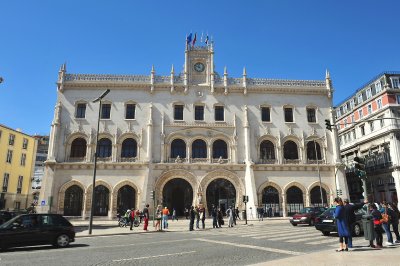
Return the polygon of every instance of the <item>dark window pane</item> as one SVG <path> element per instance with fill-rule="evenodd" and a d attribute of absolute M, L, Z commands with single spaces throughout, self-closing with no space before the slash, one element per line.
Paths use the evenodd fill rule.
<path fill-rule="evenodd" d="M 110 157 L 111 156 L 112 146 L 111 140 L 104 138 L 100 140 L 99 139 L 97 150 L 98 148 L 98 153 L 97 157 L 104 158 Z"/>
<path fill-rule="evenodd" d="M 311 141 L 307 143 L 307 159 L 312 160 L 316 160 L 316 153 L 317 151 L 318 160 L 320 160 L 322 159 L 321 155 L 321 151 L 320 146 L 318 142 Z"/>
<path fill-rule="evenodd" d="M 221 157 L 223 158 L 221 159 L 227 159 L 228 157 L 227 149 L 227 145 L 225 141 L 221 140 L 218 140 L 213 143 L 213 158 L 217 159 Z"/>
<path fill-rule="evenodd" d="M 262 121 L 265 122 L 269 122 L 270 120 L 270 108 L 268 107 L 262 107 L 261 111 Z"/>
<path fill-rule="evenodd" d="M 287 141 L 284 145 L 284 158 L 287 159 L 298 159 L 298 149 L 296 144 L 292 141 Z"/>
<path fill-rule="evenodd" d="M 127 104 L 126 107 L 126 117 L 124 118 L 129 119 L 135 119 L 135 104 Z"/>
<path fill-rule="evenodd" d="M 85 118 L 86 104 L 84 103 L 79 104 L 77 105 L 76 114 L 76 118 Z"/>
<path fill-rule="evenodd" d="M 192 145 L 192 158 L 207 158 L 207 146 L 205 142 L 206 141 L 200 140 L 195 140 Z"/>
<path fill-rule="evenodd" d="M 127 139 L 123 141 L 122 146 L 121 157 L 124 158 L 133 158 L 137 156 L 137 142 L 133 139 Z"/>
<path fill-rule="evenodd" d="M 276 159 L 275 158 L 275 149 L 273 143 L 270 141 L 266 140 L 262 142 L 260 146 L 260 153 L 261 159 L 272 160 Z"/>
<path fill-rule="evenodd" d="M 216 106 L 215 109 L 215 121 L 224 121 L 224 107 L 222 106 Z"/>
<path fill-rule="evenodd" d="M 71 147 L 70 157 L 72 158 L 77 157 L 85 157 L 86 155 L 86 140 L 82 138 L 77 138 L 72 142 Z"/>
<path fill-rule="evenodd" d="M 310 122 L 315 123 L 316 121 L 316 114 L 315 109 L 307 109 L 307 116 L 308 122 Z"/>
<path fill-rule="evenodd" d="M 178 155 L 181 158 L 186 158 L 186 145 L 184 141 L 180 139 L 176 139 L 172 141 L 171 146 L 171 158 L 177 158 Z"/>
<path fill-rule="evenodd" d="M 175 105 L 174 108 L 174 120 L 183 120 L 183 105 Z"/>
<path fill-rule="evenodd" d="M 291 108 L 284 108 L 285 116 L 285 122 L 293 122 L 293 109 Z"/>
<path fill-rule="evenodd" d="M 204 120 L 204 106 L 195 106 L 195 120 L 202 121 Z"/>
<path fill-rule="evenodd" d="M 101 120 L 102 119 L 110 119 L 111 104 L 102 104 Z"/>

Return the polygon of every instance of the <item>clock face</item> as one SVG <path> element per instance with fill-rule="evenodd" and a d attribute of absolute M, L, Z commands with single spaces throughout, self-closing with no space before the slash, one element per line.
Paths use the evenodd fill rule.
<path fill-rule="evenodd" d="M 203 72 L 205 68 L 204 64 L 200 62 L 196 62 L 198 63 L 194 64 L 194 70 L 198 72 Z"/>

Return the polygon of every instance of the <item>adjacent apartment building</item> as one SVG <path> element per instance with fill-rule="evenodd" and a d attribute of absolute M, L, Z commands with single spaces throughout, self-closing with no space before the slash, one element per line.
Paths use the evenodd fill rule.
<path fill-rule="evenodd" d="M 37 146 L 36 157 L 35 161 L 34 172 L 31 184 L 30 193 L 31 194 L 33 198 L 33 203 L 36 205 L 40 203 L 38 202 L 42 184 L 42 180 L 44 175 L 44 163 L 47 159 L 49 142 L 49 136 L 39 135 L 35 135 L 33 136 L 37 141 Z"/>
<path fill-rule="evenodd" d="M 385 72 L 378 75 L 368 82 L 335 108 L 336 112 L 336 125 L 338 130 L 340 149 L 342 160 L 346 165 L 346 175 L 350 196 L 353 201 L 359 201 L 363 196 L 362 183 L 354 167 L 353 157 L 360 157 L 365 161 L 367 196 L 372 200 L 380 202 L 383 201 L 398 202 L 398 194 L 400 191 L 400 132 L 400 72 Z"/>
<path fill-rule="evenodd" d="M 288 216 L 304 206 L 331 204 L 339 189 L 347 197 L 347 185 L 344 178 L 344 169 L 340 167 L 340 155 L 335 131 L 325 130 L 325 119 L 332 121 L 332 104 L 333 88 L 329 73 L 322 80 L 289 80 L 258 78 L 249 78 L 244 67 L 242 77 L 230 77 L 226 67 L 221 75 L 215 70 L 214 45 L 202 43 L 198 46 L 186 43 L 184 51 L 184 66 L 181 72 L 175 72 L 173 65 L 169 76 L 156 75 L 156 68 L 152 67 L 149 75 L 68 74 L 65 64 L 59 70 L 57 86 L 57 100 L 51 129 L 48 159 L 45 163 L 45 175 L 39 201 L 44 204 L 41 211 L 51 211 L 66 215 L 87 217 L 91 210 L 94 157 L 97 137 L 98 158 L 93 215 L 113 217 L 118 210 L 130 208 L 143 208 L 144 204 L 152 202 L 149 191 L 155 191 L 156 201 L 172 209 L 176 209 L 178 215 L 191 205 L 204 204 L 208 210 L 214 205 L 224 209 L 234 205 L 244 210 L 243 196 L 248 196 L 247 211 L 254 215 L 257 207 L 272 208 L 275 216 Z M 97 126 L 100 104 L 92 101 L 101 95 L 107 88 L 111 91 L 101 102 L 99 132 Z"/>
<path fill-rule="evenodd" d="M 25 209 L 28 205 L 32 203 L 32 198 L 29 193 L 29 189 L 33 175 L 34 165 L 36 150 L 36 140 L 31 136 L 0 124 L 0 172 L 1 178 L 0 209 L 7 209 L 12 210 Z"/>

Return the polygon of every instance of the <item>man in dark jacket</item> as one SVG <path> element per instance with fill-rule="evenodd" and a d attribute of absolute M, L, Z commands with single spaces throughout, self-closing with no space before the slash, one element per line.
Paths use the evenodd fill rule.
<path fill-rule="evenodd" d="M 218 228 L 217 217 L 217 210 L 215 206 L 213 204 L 212 207 L 211 214 L 213 221 L 213 228 Z"/>
<path fill-rule="evenodd" d="M 193 229 L 194 225 L 194 222 L 196 214 L 193 206 L 191 206 L 189 213 L 190 219 L 189 230 L 191 231 L 195 230 Z"/>
<path fill-rule="evenodd" d="M 347 224 L 350 235 L 348 239 L 348 248 L 352 248 L 352 227 L 355 222 L 356 222 L 356 218 L 355 211 L 363 207 L 364 205 L 364 203 L 354 204 L 350 204 L 348 199 L 344 199 L 343 201 L 344 205 L 344 210 L 345 220 Z"/>

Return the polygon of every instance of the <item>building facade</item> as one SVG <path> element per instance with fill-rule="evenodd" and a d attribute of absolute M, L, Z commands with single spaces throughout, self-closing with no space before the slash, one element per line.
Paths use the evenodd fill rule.
<path fill-rule="evenodd" d="M 153 66 L 150 75 L 92 75 L 67 73 L 65 64 L 60 68 L 57 85 L 57 100 L 51 129 L 48 159 L 45 164 L 45 179 L 42 186 L 41 201 L 50 202 L 41 209 L 69 215 L 86 217 L 90 214 L 95 143 L 98 135 L 98 157 L 94 215 L 114 216 L 118 209 L 141 208 L 147 203 L 151 203 L 150 191 L 155 191 L 157 202 L 174 209 L 181 215 L 186 207 L 203 203 L 209 210 L 213 204 L 224 210 L 232 204 L 244 209 L 243 196 L 248 196 L 247 211 L 255 216 L 256 207 L 272 208 L 275 215 L 287 216 L 304 206 L 321 204 L 321 193 L 325 204 L 331 203 L 337 189 L 347 192 L 343 169 L 339 167 L 340 156 L 335 133 L 325 130 L 324 119 L 332 120 L 332 85 L 328 71 L 325 80 L 284 80 L 248 78 L 245 67 L 241 78 L 230 78 L 226 67 L 222 76 L 215 71 L 214 46 L 204 44 L 198 47 L 186 45 L 183 71 L 176 74 L 173 65 L 169 76 L 157 76 Z M 100 130 L 96 133 L 100 104 L 91 102 L 101 95 L 105 89 L 110 89 L 110 93 L 102 101 L 100 113 Z"/>
<path fill-rule="evenodd" d="M 23 133 L 19 130 L 15 130 L 0 124 L 0 169 L 2 188 L 1 186 L 0 201 L 0 210 L 5 209 L 14 210 L 25 209 L 28 205 L 32 203 L 29 193 L 29 188 L 33 173 L 36 148 L 36 142 L 33 137 Z"/>
<path fill-rule="evenodd" d="M 362 181 L 358 175 L 354 165 L 353 158 L 358 157 L 365 161 L 366 181 L 367 194 L 370 200 L 381 202 L 381 201 L 398 202 L 398 194 L 400 191 L 400 159 L 399 155 L 400 145 L 400 135 L 399 131 L 400 127 L 400 88 L 399 84 L 400 72 L 384 72 L 375 77 L 359 89 L 351 96 L 336 107 L 336 124 L 338 131 L 341 154 L 343 162 L 346 164 L 346 175 L 350 196 L 353 201 L 358 201 L 364 197 L 362 186 Z"/>
<path fill-rule="evenodd" d="M 42 180 L 44 175 L 44 163 L 47 159 L 49 142 L 49 136 L 37 135 L 32 136 L 37 140 L 37 148 L 35 161 L 34 172 L 32 180 L 30 189 L 30 193 L 32 196 L 32 200 L 35 205 L 39 204 L 39 197 L 42 184 Z"/>

